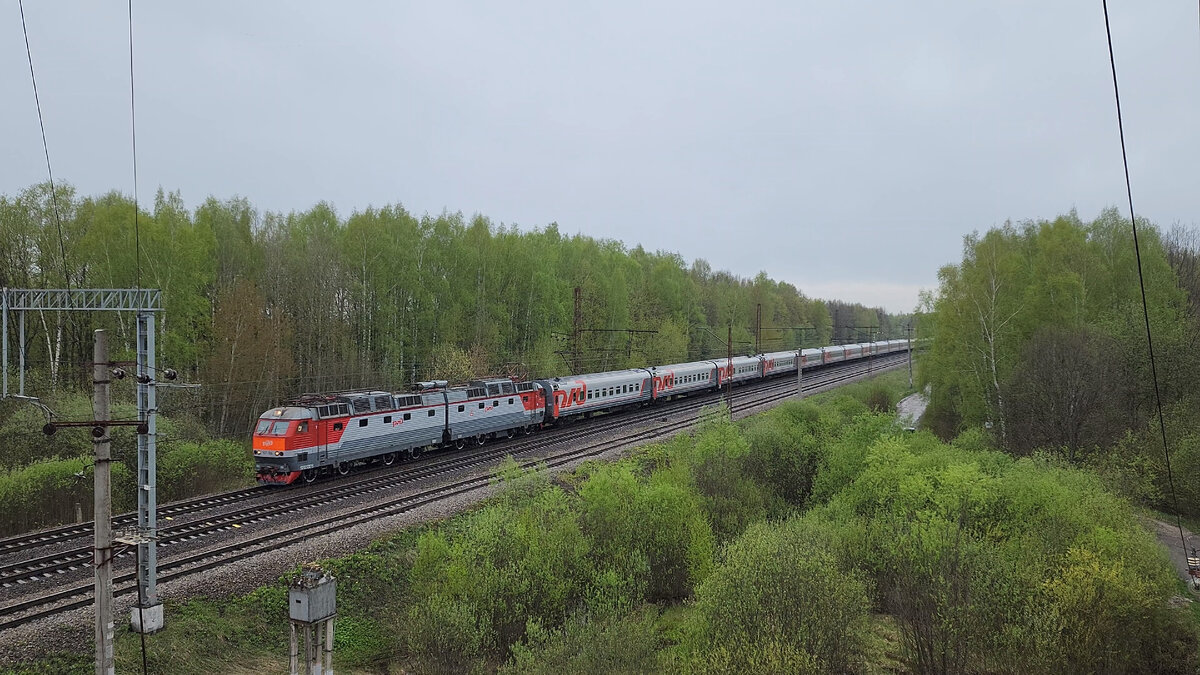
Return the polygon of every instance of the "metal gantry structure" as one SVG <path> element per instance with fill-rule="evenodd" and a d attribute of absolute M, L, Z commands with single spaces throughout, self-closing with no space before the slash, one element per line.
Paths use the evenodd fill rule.
<path fill-rule="evenodd" d="M 157 289 L 4 289 L 0 293 L 0 328 L 3 332 L 2 358 L 3 362 L 2 397 L 37 401 L 26 393 L 25 384 L 26 343 L 25 336 L 25 316 L 29 311 L 80 312 L 133 312 L 136 316 L 136 352 L 137 410 L 140 426 L 137 438 L 138 544 L 138 566 L 139 606 L 134 608 L 130 623 L 141 632 L 153 632 L 162 628 L 163 622 L 162 606 L 157 597 L 156 580 L 157 495 L 156 476 L 156 420 L 157 412 L 155 346 L 155 315 L 163 310 L 161 290 Z M 9 392 L 10 349 L 9 338 L 10 314 L 15 314 L 18 326 L 18 359 L 19 381 L 17 393 Z"/>

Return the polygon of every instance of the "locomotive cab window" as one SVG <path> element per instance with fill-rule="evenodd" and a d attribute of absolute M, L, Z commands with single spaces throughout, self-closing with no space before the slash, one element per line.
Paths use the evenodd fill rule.
<path fill-rule="evenodd" d="M 286 434 L 288 427 L 290 423 L 286 421 L 276 421 L 272 426 L 271 435 L 282 435 Z"/>
<path fill-rule="evenodd" d="M 260 420 L 255 430 L 255 434 L 261 435 L 266 434 L 271 425 L 271 420 Z"/>
<path fill-rule="evenodd" d="M 306 433 L 308 430 L 308 421 L 303 421 L 298 424 L 297 433 Z"/>

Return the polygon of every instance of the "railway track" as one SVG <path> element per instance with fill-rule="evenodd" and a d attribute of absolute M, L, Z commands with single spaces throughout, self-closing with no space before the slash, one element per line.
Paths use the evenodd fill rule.
<path fill-rule="evenodd" d="M 706 392 L 666 402 L 653 408 L 604 415 L 594 418 L 584 430 L 576 426 L 577 422 L 539 434 L 539 440 L 532 443 L 539 446 L 546 442 L 542 439 L 568 440 L 671 413 L 700 408 L 722 399 L 724 394 L 716 392 Z M 296 488 L 311 490 L 320 489 L 340 479 L 325 480 L 320 486 L 254 487 L 177 501 L 158 508 L 158 521 L 165 522 L 190 514 L 241 502 L 285 493 Z M 70 524 L 4 538 L 0 538 L 0 558 L 31 548 L 45 547 L 91 536 L 93 529 L 92 521 Z M 735 402 L 739 396 L 779 386 L 782 380 L 777 379 L 741 388 L 735 393 Z M 131 512 L 113 516 L 114 531 L 137 524 L 136 513 Z M 379 472 L 379 469 L 369 469 L 339 480 L 361 480 L 363 476 Z M 824 373 L 834 373 L 839 369 L 835 367 L 819 371 L 812 376 L 814 382 Z M 3 571 L 5 566 L 0 565 L 0 586 L 4 580 Z M 389 467 L 394 470 L 411 464 Z"/>
<path fill-rule="evenodd" d="M 701 408 L 721 399 L 719 393 L 675 401 L 675 405 L 617 415 L 599 427 L 600 419 L 582 429 L 567 429 L 524 443 L 499 445 L 398 471 L 373 472 L 354 481 L 332 481 L 326 485 L 305 490 L 284 490 L 284 497 L 228 513 L 160 529 L 158 545 L 161 549 L 217 533 L 418 481 L 456 473 L 511 455 L 522 454 L 658 418 Z M 390 516 L 484 487 L 496 477 L 492 471 L 484 475 L 459 480 L 337 514 L 318 517 L 198 551 L 183 553 L 158 562 L 158 581 L 165 582 L 322 535 L 364 520 Z M 53 591 L 17 600 L 0 607 L 0 631 L 90 604 L 93 585 L 90 578 Z M 7 588 L 59 577 L 70 572 L 90 568 L 91 547 L 80 547 L 0 566 L 0 585 Z M 590 442 L 523 463 L 526 467 L 541 464 L 553 467 L 583 459 L 629 443 L 668 437 L 695 424 L 694 415 L 648 429 L 636 429 L 618 436 Z M 794 396 L 794 380 L 785 377 L 734 393 L 735 407 L 760 406 Z M 805 391 L 812 394 L 867 374 L 867 364 L 826 369 L 805 380 Z M 167 505 L 160 513 L 183 506 L 194 511 L 209 503 L 215 508 L 245 500 L 244 493 L 264 494 L 262 490 L 243 490 Z M 134 571 L 114 576 L 114 596 L 136 591 Z M 64 535 L 87 536 L 92 528 L 81 525 L 48 531 Z M 883 357 L 872 366 L 880 372 L 903 363 L 903 359 Z M 27 536 L 30 542 L 44 541 L 45 532 Z M 56 543 L 67 540 L 61 537 L 47 540 Z M 132 556 L 131 550 L 117 556 Z"/>
<path fill-rule="evenodd" d="M 298 487 L 308 496 L 337 500 L 347 494 L 360 493 L 405 482 L 410 473 L 420 479 L 433 467 L 459 468 L 475 463 L 489 461 L 504 454 L 517 454 L 544 447 L 549 443 L 569 441 L 670 414 L 695 410 L 723 399 L 723 393 L 707 392 L 670 401 L 660 406 L 598 417 L 582 428 L 573 424 L 546 432 L 535 439 L 512 439 L 488 446 L 488 450 L 456 451 L 454 455 L 417 465 L 407 463 L 396 466 L 361 470 L 349 477 L 324 481 L 316 486 L 273 487 L 255 487 L 178 501 L 160 507 L 158 511 L 160 546 L 172 533 L 185 538 L 203 528 L 192 521 L 186 524 L 171 524 L 174 519 L 255 499 L 276 503 L 295 499 L 292 490 Z M 63 544 L 70 541 L 91 538 L 92 522 L 68 525 L 0 539 L 0 561 L 19 551 Z M 31 582 L 44 567 L 41 562 L 47 555 L 10 563 L 0 563 L 0 589 L 22 578 Z M 781 378 L 743 388 L 735 393 L 735 404 L 739 397 L 791 386 L 791 378 Z M 812 387 L 821 386 L 821 377 L 832 376 L 847 367 L 834 367 L 815 372 L 806 382 Z M 136 513 L 125 513 L 114 517 L 114 531 L 136 525 Z M 77 549 L 85 559 L 90 557 L 90 547 Z M 464 465 L 464 455 L 479 460 Z"/>

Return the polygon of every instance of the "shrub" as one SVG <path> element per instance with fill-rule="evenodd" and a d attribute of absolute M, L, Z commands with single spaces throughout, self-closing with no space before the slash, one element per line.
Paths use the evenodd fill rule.
<path fill-rule="evenodd" d="M 1180 611 L 1167 608 L 1176 582 L 1160 546 L 1136 521 L 1127 504 L 1104 490 L 1097 476 L 1071 467 L 1058 457 L 1040 456 L 1017 460 L 997 452 L 965 450 L 942 445 L 926 434 L 878 439 L 857 463 L 861 471 L 812 517 L 834 522 L 857 518 L 860 528 L 827 530 L 853 539 L 857 546 L 844 542 L 835 547 L 859 569 L 880 580 L 876 603 L 898 619 L 911 666 L 919 672 L 1011 671 L 1154 672 L 1193 668 L 1196 656 L 1197 630 Z"/>
<path fill-rule="evenodd" d="M 701 497 L 703 507 L 718 541 L 724 541 L 741 533 L 751 523 L 765 518 L 774 510 L 773 497 L 768 487 L 762 485 L 746 474 L 745 469 L 752 450 L 735 425 L 726 418 L 717 418 L 706 422 L 695 436 L 693 446 L 681 458 L 689 468 L 692 482 Z"/>
<path fill-rule="evenodd" d="M 672 600 L 690 596 L 695 585 L 706 575 L 712 564 L 715 541 L 700 501 L 695 494 L 679 484 L 688 480 L 678 476 L 678 471 L 660 470 L 644 482 L 634 476 L 631 469 L 622 464 L 597 469 L 580 488 L 580 523 L 593 547 L 596 569 L 611 570 L 631 578 L 634 588 L 644 587 L 647 599 Z"/>
<path fill-rule="evenodd" d="M 0 522 L 0 534 L 9 535 L 75 521 L 75 504 L 80 504 L 83 519 L 91 520 L 93 512 L 94 476 L 92 470 L 92 463 L 81 458 L 41 460 L 22 468 L 0 471 L 0 511 L 6 515 Z M 137 503 L 133 474 L 123 465 L 114 461 L 110 465 L 113 514 L 129 510 Z"/>
<path fill-rule="evenodd" d="M 527 628 L 525 642 L 514 645 L 511 660 L 499 671 L 506 674 L 611 673 L 643 673 L 659 671 L 658 650 L 661 645 L 655 628 L 656 610 L 650 605 L 628 615 L 604 614 L 597 616 L 576 614 L 560 628 L 548 630 L 534 621 Z"/>
<path fill-rule="evenodd" d="M 860 632 L 865 625 L 869 608 L 868 585 L 863 575 L 841 567 L 829 539 L 811 519 L 794 518 L 778 524 L 756 524 L 727 548 L 724 561 L 697 590 L 698 627 L 696 638 L 701 651 L 737 670 L 748 671 L 765 664 L 801 666 L 806 670 L 812 664 L 827 672 L 849 668 L 860 645 Z"/>
<path fill-rule="evenodd" d="M 163 502 L 250 485 L 254 475 L 254 461 L 246 444 L 227 440 L 216 440 L 203 443 L 185 442 L 166 443 L 160 444 L 157 458 L 159 499 Z"/>
<path fill-rule="evenodd" d="M 413 603 L 408 612 L 408 625 L 421 627 L 407 634 L 407 648 L 416 653 L 462 660 L 492 650 L 501 651 L 522 637 L 529 618 L 549 626 L 558 625 L 570 609 L 580 605 L 590 576 L 588 545 L 564 491 L 552 487 L 522 502 L 499 502 L 468 515 L 453 539 L 435 533 L 421 537 L 412 573 Z"/>
<path fill-rule="evenodd" d="M 756 481 L 767 487 L 776 496 L 792 506 L 802 506 L 810 496 L 818 467 L 826 456 L 827 446 L 832 436 L 827 422 L 813 404 L 792 404 L 755 419 L 745 427 L 744 437 L 749 449 L 744 462 L 746 473 Z"/>
<path fill-rule="evenodd" d="M 839 438 L 830 444 L 823 457 L 816 477 L 813 482 L 811 497 L 812 501 L 822 503 L 828 501 L 839 491 L 854 481 L 863 469 L 868 450 L 877 439 L 896 432 L 892 418 L 879 415 L 862 415 L 845 424 Z"/>

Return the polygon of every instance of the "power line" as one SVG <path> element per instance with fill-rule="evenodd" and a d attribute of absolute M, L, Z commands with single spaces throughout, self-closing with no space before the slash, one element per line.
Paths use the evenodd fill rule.
<path fill-rule="evenodd" d="M 1181 515 L 1175 490 L 1159 384 L 1157 377 L 1157 372 L 1143 271 L 1135 212 L 1133 206 L 1130 175 L 1128 164 L 1115 62 L 1107 4 L 1107 0 L 1102 1 L 1118 121 L 1121 149 L 1133 237 L 1146 334 L 1158 417 L 1170 493 L 1176 516 L 1178 530 L 1185 559 L 1187 555 L 1186 539 L 1182 526 Z"/>
<path fill-rule="evenodd" d="M 134 222 L 135 232 L 135 284 L 137 288 L 141 289 L 140 276 L 140 232 L 138 220 L 138 192 L 137 169 L 135 96 L 134 81 L 134 58 L 132 24 L 132 0 L 128 0 L 129 67 L 130 77 L 131 129 L 133 169 Z"/>
<path fill-rule="evenodd" d="M 53 176 L 43 118 L 38 91 L 23 7 L 23 0 L 19 0 L 19 5 L 22 27 L 27 54 L 42 140 L 50 187 L 52 207 L 54 211 L 65 283 L 69 291 L 71 286 L 68 266 L 66 257 L 61 218 Z"/>

